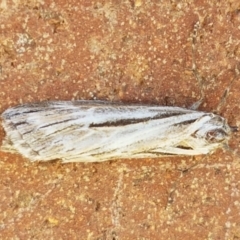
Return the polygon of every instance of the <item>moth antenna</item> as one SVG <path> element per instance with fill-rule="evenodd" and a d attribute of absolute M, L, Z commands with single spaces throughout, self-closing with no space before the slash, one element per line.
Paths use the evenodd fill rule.
<path fill-rule="evenodd" d="M 192 36 L 192 71 L 194 76 L 197 80 L 200 90 L 201 94 L 201 98 L 190 107 L 190 109 L 197 110 L 202 103 L 205 97 L 203 82 L 203 79 L 199 73 L 197 69 L 196 60 L 196 44 L 197 40 L 198 30 L 200 27 L 200 23 L 198 20 L 194 25 Z"/>
<path fill-rule="evenodd" d="M 235 71 L 235 77 L 233 77 L 233 78 L 228 86 L 225 90 L 221 97 L 220 101 L 216 109 L 217 113 L 219 113 L 221 108 L 222 108 L 223 104 L 224 106 L 228 97 L 229 97 L 229 93 L 232 87 L 232 86 L 236 79 L 238 79 L 240 74 L 239 70 L 236 66 Z"/>
<path fill-rule="evenodd" d="M 236 151 L 238 150 L 236 148 L 235 150 L 230 147 L 229 147 L 228 143 L 224 143 L 222 147 L 225 151 L 230 152 L 232 155 L 237 157 L 240 158 L 240 153 Z"/>
<path fill-rule="evenodd" d="M 197 81 L 199 86 L 201 95 L 200 99 L 191 106 L 190 109 L 195 110 L 197 110 L 202 103 L 205 98 L 205 94 L 204 90 L 205 88 L 204 83 L 204 79 L 199 72 L 197 68 L 196 59 L 196 53 L 197 51 L 196 46 L 198 34 L 198 32 L 201 26 L 200 23 L 200 21 L 197 21 L 194 25 L 193 29 L 192 38 L 192 70 L 193 74 Z M 235 75 L 228 86 L 225 90 L 220 99 L 220 101 L 217 107 L 215 112 L 218 113 L 220 112 L 223 105 L 225 105 L 226 101 L 229 96 L 229 93 L 235 80 L 239 78 L 240 76 L 240 70 L 236 65 L 235 70 Z"/>

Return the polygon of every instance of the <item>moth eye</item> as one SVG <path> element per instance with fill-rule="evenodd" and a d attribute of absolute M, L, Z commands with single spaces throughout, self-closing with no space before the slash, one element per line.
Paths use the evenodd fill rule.
<path fill-rule="evenodd" d="M 217 130 L 213 130 L 206 133 L 206 140 L 213 143 L 216 142 L 221 142 L 225 140 L 227 136 L 228 136 L 226 132 L 221 129 L 215 129 Z"/>

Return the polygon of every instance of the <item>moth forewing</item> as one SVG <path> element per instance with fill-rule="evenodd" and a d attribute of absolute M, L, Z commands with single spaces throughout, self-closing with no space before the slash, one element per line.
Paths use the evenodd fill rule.
<path fill-rule="evenodd" d="M 215 114 L 202 112 L 176 107 L 169 107 L 138 105 L 129 105 L 99 101 L 57 101 L 53 102 L 21 105 L 7 110 L 2 114 L 2 121 L 6 134 L 2 150 L 8 151 L 13 149 L 32 161 L 60 159 L 64 162 L 93 162 L 124 158 L 152 158 L 170 155 L 193 155 L 206 154 L 221 146 L 223 142 L 227 142 L 231 133 L 231 130 L 225 119 Z"/>

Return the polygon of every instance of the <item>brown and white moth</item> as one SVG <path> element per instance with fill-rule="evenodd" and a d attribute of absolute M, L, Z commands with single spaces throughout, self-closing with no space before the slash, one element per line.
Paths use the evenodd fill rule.
<path fill-rule="evenodd" d="M 2 115 L 2 123 L 6 132 L 6 136 L 3 142 L 2 150 L 11 151 L 16 151 L 32 161 L 60 159 L 64 162 L 97 162 L 114 159 L 125 158 L 152 158 L 170 155 L 193 155 L 206 154 L 213 151 L 228 141 L 232 131 L 225 119 L 218 115 L 176 107 L 151 106 L 143 105 L 127 105 L 119 103 L 115 103 L 99 101 L 55 101 L 33 104 L 26 104 L 11 108 L 5 111 Z"/>

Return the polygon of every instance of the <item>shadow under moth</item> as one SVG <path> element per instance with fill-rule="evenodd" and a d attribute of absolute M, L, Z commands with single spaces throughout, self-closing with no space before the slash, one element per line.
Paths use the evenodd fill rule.
<path fill-rule="evenodd" d="M 6 133 L 1 150 L 5 151 L 18 152 L 32 161 L 44 161 L 60 159 L 64 162 L 97 162 L 114 159 L 127 158 L 154 158 L 169 155 L 195 155 L 206 154 L 226 144 L 231 134 L 232 129 L 227 123 L 225 119 L 218 115 L 176 107 L 171 107 L 140 105 L 128 105 L 120 103 L 116 103 L 100 101 L 81 101 L 56 101 L 21 105 L 8 109 L 1 115 L 3 127 Z"/>

